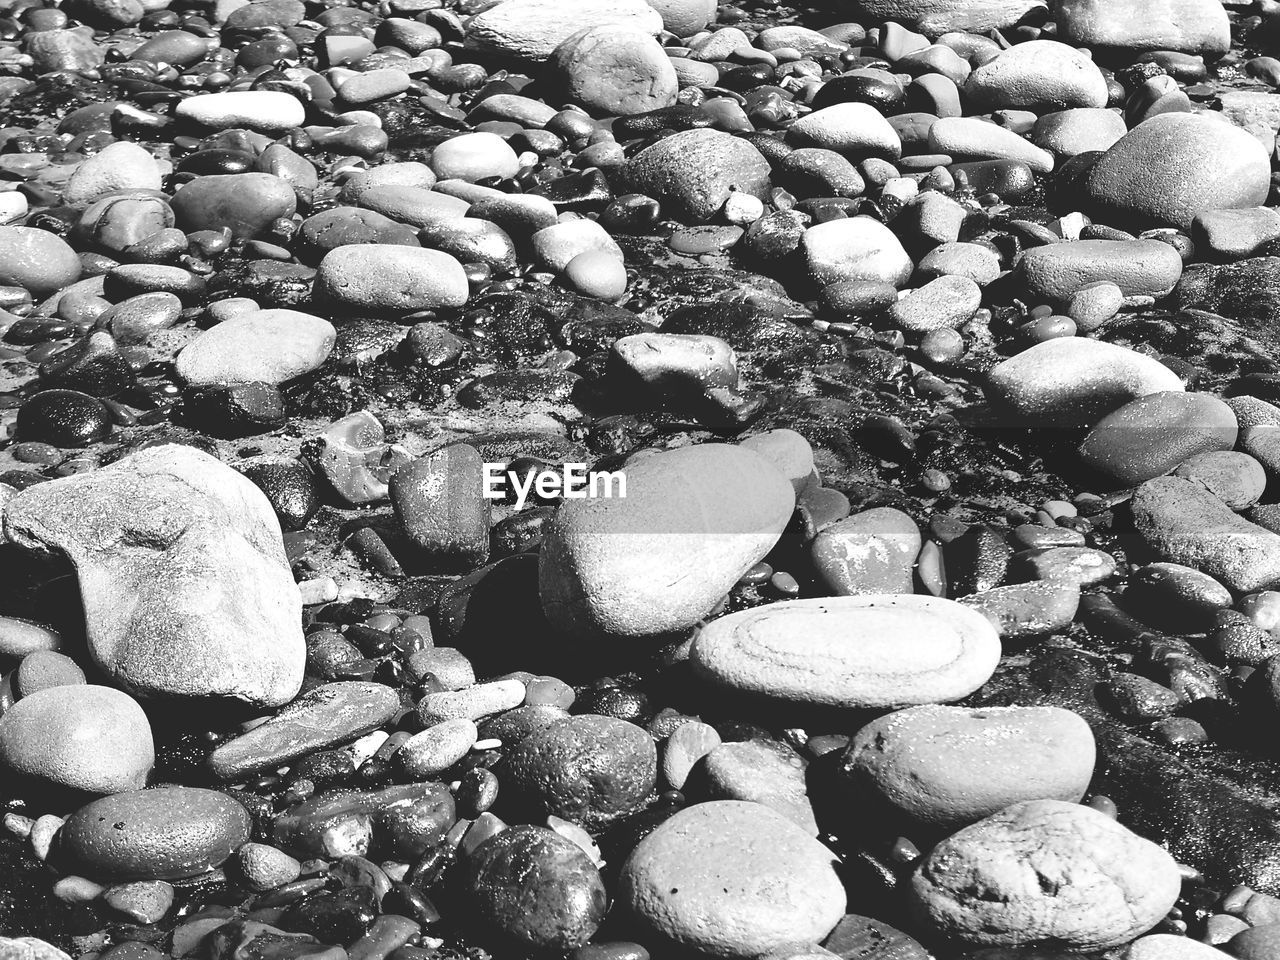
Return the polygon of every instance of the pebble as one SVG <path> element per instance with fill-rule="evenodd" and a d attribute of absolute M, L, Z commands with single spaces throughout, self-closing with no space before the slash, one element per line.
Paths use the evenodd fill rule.
<path fill-rule="evenodd" d="M 908 291 L 888 311 L 889 320 L 899 329 L 909 333 L 925 333 L 935 330 L 958 327 L 971 320 L 981 305 L 981 288 L 973 280 L 960 276 L 946 276 L 937 278 L 918 288 Z"/>
<path fill-rule="evenodd" d="M 1076 337 L 1053 339 L 1037 344 L 998 364 L 989 374 L 989 383 L 996 398 L 1010 410 L 1026 420 L 1064 425 L 1088 425 L 1131 400 L 1154 393 L 1183 390 L 1183 384 L 1174 372 L 1153 358 L 1113 344 Z"/>
<path fill-rule="evenodd" d="M 467 570 L 484 563 L 489 557 L 489 503 L 484 497 L 485 481 L 481 456 L 474 448 L 465 444 L 452 444 L 403 466 L 392 476 L 390 484 L 391 501 L 404 532 L 421 550 L 434 566 Z"/>
<path fill-rule="evenodd" d="M 178 227 L 187 232 L 230 229 L 234 237 L 241 239 L 254 239 L 265 233 L 276 220 L 289 218 L 295 213 L 297 205 L 296 193 L 288 182 L 270 173 L 246 173 L 200 177 L 182 186 L 173 197 L 172 206 Z"/>
<path fill-rule="evenodd" d="M 1020 802 L 959 831 L 933 849 L 915 872 L 910 891 L 915 911 L 940 935 L 982 946 L 1052 946 L 1075 950 L 1099 950 L 1121 945 L 1146 932 L 1166 915 L 1180 895 L 1181 880 L 1176 863 L 1164 849 L 1134 834 L 1108 816 L 1075 803 L 1046 799 Z"/>
<path fill-rule="evenodd" d="M 98 398 L 75 390 L 54 389 L 41 391 L 21 407 L 16 422 L 16 436 L 19 441 L 48 443 L 56 447 L 71 448 L 85 447 L 105 439 L 112 431 L 112 420 L 107 409 Z"/>
<path fill-rule="evenodd" d="M 833 220 L 810 227 L 804 232 L 803 246 L 810 274 L 820 284 L 827 285 L 849 281 L 869 281 L 903 287 L 915 269 L 912 261 L 893 232 L 881 222 L 865 216 L 855 217 Z"/>
<path fill-rule="evenodd" d="M 1038 113 L 1071 108 L 1105 108 L 1108 103 L 1107 83 L 1101 71 L 1086 52 L 1055 40 L 1039 39 L 1014 45 L 996 57 L 974 68 L 963 85 L 966 98 L 980 109 L 1029 109 Z"/>
<path fill-rule="evenodd" d="M 1066 0 L 1058 11 L 1059 29 L 1064 39 L 1079 46 L 1095 46 L 1122 51 L 1166 50 L 1213 56 L 1225 53 L 1230 47 L 1229 23 L 1223 5 L 1202 0 L 1176 0 L 1139 11 L 1116 6 L 1103 0 Z"/>
<path fill-rule="evenodd" d="M 661 770 L 664 781 L 673 789 L 682 790 L 691 773 L 700 761 L 721 744 L 721 737 L 714 727 L 699 721 L 687 721 L 676 728 L 667 739 L 663 747 L 661 762 Z"/>
<path fill-rule="evenodd" d="M 595 115 L 612 116 L 640 114 L 675 104 L 678 87 L 676 72 L 671 60 L 651 34 L 641 29 L 608 25 L 587 28 L 572 35 L 558 46 L 553 53 L 551 63 L 568 99 Z"/>
<path fill-rule="evenodd" d="M 930 151 L 963 160 L 978 160 L 989 159 L 1022 161 L 1035 173 L 1046 174 L 1053 172 L 1055 160 L 1052 154 L 1038 147 L 1012 131 L 976 118 L 966 117 L 947 117 L 938 120 L 929 128 L 928 143 Z"/>
<path fill-rule="evenodd" d="M 136 144 L 126 141 L 118 141 L 108 145 L 79 165 L 63 187 L 62 202 L 71 206 L 85 206 L 115 191 L 150 190 L 157 191 L 161 189 L 161 175 L 159 167 L 149 152 Z"/>
<path fill-rule="evenodd" d="M 888 707 L 959 700 L 987 682 L 1000 658 L 1000 642 L 995 630 L 983 616 L 953 601 L 927 596 L 899 595 L 866 595 L 849 597 L 804 599 L 746 610 L 714 620 L 696 635 L 689 657 L 699 674 L 720 687 L 792 701 L 850 708 Z"/>
<path fill-rule="evenodd" d="M 655 8 L 640 0 L 520 0 L 484 10 L 469 22 L 467 36 L 472 43 L 491 52 L 529 61 L 546 61 L 561 43 L 576 32 L 585 28 L 615 26 L 639 29 L 655 36 L 663 27 L 663 17 Z"/>
<path fill-rule="evenodd" d="M 901 156 L 902 146 L 899 135 L 875 107 L 867 103 L 851 102 L 837 104 L 818 109 L 788 127 L 787 138 L 800 147 L 822 147 L 859 160 L 873 156 L 895 161 Z"/>
<path fill-rule="evenodd" d="M 812 836 L 818 836 L 819 830 L 811 803 L 806 793 L 805 761 L 786 745 L 763 741 L 752 741 L 724 743 L 715 747 L 703 758 L 700 768 L 707 792 L 712 798 L 755 802 L 770 808 L 786 817 Z"/>
<path fill-rule="evenodd" d="M 140 924 L 153 924 L 159 922 L 168 913 L 174 902 L 175 892 L 174 886 L 164 881 L 154 880 L 135 882 L 113 886 L 104 891 L 102 899 L 109 907 Z"/>
<path fill-rule="evenodd" d="M 491 681 L 474 685 L 458 691 L 430 693 L 419 702 L 418 711 L 425 723 L 460 717 L 477 720 L 515 708 L 523 702 L 525 694 L 525 685 L 517 679 Z"/>
<path fill-rule="evenodd" d="M 176 362 L 176 371 L 187 383 L 195 385 L 220 385 L 247 382 L 260 382 L 277 385 L 306 374 L 320 367 L 331 353 L 338 334 L 333 325 L 320 317 L 291 310 L 260 310 L 228 319 L 204 332 L 181 351 Z"/>
<path fill-rule="evenodd" d="M 459 307 L 466 303 L 469 293 L 465 271 L 454 257 L 438 251 L 391 245 L 342 245 L 326 254 L 320 263 L 315 279 L 315 294 L 340 307 L 382 313 L 408 313 L 445 307 Z"/>
<path fill-rule="evenodd" d="M 61 848 L 72 863 L 90 878 L 122 880 L 176 880 L 199 876 L 223 864 L 250 836 L 250 817 L 245 808 L 227 794 L 203 788 L 170 786 L 114 794 L 83 806 L 68 819 L 59 834 Z"/>
<path fill-rule="evenodd" d="M 1079 585 L 1073 582 L 1054 579 L 996 587 L 961 598 L 960 602 L 987 617 L 996 629 L 1002 640 L 1021 639 L 1028 637 L 1059 632 L 1067 629 L 1075 617 L 1080 597 Z"/>
<path fill-rule="evenodd" d="M 1185 936 L 1166 934 L 1151 934 L 1137 939 L 1127 949 L 1124 954 L 1125 960 L 1224 960 L 1229 955 L 1208 945 L 1200 943 Z"/>
<path fill-rule="evenodd" d="M 792 513 L 796 499 L 792 485 L 770 462 L 755 452 L 724 444 L 706 444 L 650 456 L 626 468 L 627 497 L 618 499 L 592 498 L 564 500 L 545 532 L 539 559 L 539 582 L 543 608 L 550 622 L 572 634 L 594 637 L 646 637 L 686 630 L 708 614 L 737 581 L 775 545 Z M 636 535 L 645 537 L 646 550 L 636 551 Z M 691 544 L 689 533 L 705 535 Z"/>
<path fill-rule="evenodd" d="M 1123 117 L 1115 111 L 1101 108 L 1077 107 L 1046 113 L 1038 118 L 1030 134 L 1031 141 L 1041 148 L 1049 151 L 1060 161 L 1093 151 L 1110 149 L 1127 131 Z"/>
<path fill-rule="evenodd" d="M 539 816 L 554 815 L 595 831 L 639 809 L 648 797 L 657 779 L 657 753 L 651 737 L 641 728 L 623 720 L 603 716 L 585 715 L 565 719 L 533 733 L 512 748 L 507 758 L 502 801 L 521 811 L 535 812 Z"/>
<path fill-rule="evenodd" d="M 81 791 L 88 794 L 112 794 L 142 788 L 156 759 L 151 727 L 139 703 L 127 694 L 105 686 L 83 684 L 50 687 L 29 693 L 0 715 L 0 765 L 32 789 Z"/>
<path fill-rule="evenodd" d="M 751 143 L 718 130 L 695 129 L 682 131 L 663 138 L 630 158 L 620 174 L 632 190 L 657 199 L 669 213 L 692 222 L 704 222 L 717 214 L 734 191 L 764 199 L 770 183 L 770 165 Z"/>
<path fill-rule="evenodd" d="M 269 90 L 253 90 L 201 94 L 181 100 L 175 109 L 175 115 L 210 129 L 219 130 L 244 127 L 263 133 L 282 133 L 301 126 L 305 119 L 305 110 L 302 103 L 289 93 Z"/>
<path fill-rule="evenodd" d="M 811 546 L 814 565 L 827 588 L 836 595 L 885 594 L 905 594 L 913 592 L 913 566 L 923 543 L 917 524 L 906 514 L 893 508 L 880 507 L 856 514 L 827 527 L 818 534 Z"/>
<path fill-rule="evenodd" d="M 1037 247 L 1027 250 L 1019 260 L 1020 270 L 1034 298 L 1067 305 L 1080 290 L 1096 283 L 1109 282 L 1116 284 L 1125 296 L 1142 296 L 1163 297 L 1173 289 L 1182 275 L 1182 259 L 1171 245 L 1155 240 L 1083 240 Z"/>
<path fill-rule="evenodd" d="M 925 705 L 913 707 L 884 716 L 859 730 L 841 759 L 841 773 L 855 789 L 866 790 L 919 824 L 950 832 L 983 819 L 1015 803 L 1042 799 L 1078 803 L 1088 790 L 1096 759 L 1096 747 L 1090 725 L 1075 712 L 1057 707 L 1003 707 L 969 708 Z"/>
<path fill-rule="evenodd" d="M 1266 489 L 1267 482 L 1266 471 L 1258 460 L 1248 454 L 1237 451 L 1216 451 L 1201 454 L 1188 458 L 1173 471 L 1173 475 L 1189 480 L 1202 486 L 1234 511 L 1244 510 L 1258 502 Z"/>
<path fill-rule="evenodd" d="M 480 845 L 467 860 L 465 884 L 468 894 L 468 910 L 477 929 L 498 936 L 522 950 L 568 951 L 587 943 L 604 919 L 609 899 L 596 866 L 580 847 L 551 830 L 537 826 L 514 826 L 502 831 Z"/>
<path fill-rule="evenodd" d="M 0 226 L 0 284 L 22 287 L 38 298 L 58 291 L 79 279 L 82 271 L 81 261 L 70 245 L 60 237 L 48 231 L 26 226 Z"/>
<path fill-rule="evenodd" d="M 478 735 L 475 723 L 467 718 L 453 718 L 432 726 L 410 738 L 396 754 L 404 770 L 410 776 L 423 779 L 436 776 L 447 770 L 464 757 L 476 743 Z"/>
<path fill-rule="evenodd" d="M 519 171 L 519 160 L 513 149 L 498 135 L 485 132 L 476 132 L 453 137 L 438 146 L 432 154 L 431 169 L 439 180 L 457 179 L 472 182 L 490 177 L 512 177 Z"/>
<path fill-rule="evenodd" d="M 787 944 L 817 942 L 826 936 L 845 913 L 846 893 L 834 870 L 834 855 L 824 846 L 784 816 L 760 804 L 733 800 L 718 800 L 687 807 L 666 820 L 636 846 L 622 868 L 617 896 L 618 906 L 652 932 L 708 954 L 724 956 L 758 956 Z"/>
<path fill-rule="evenodd" d="M 301 873 L 301 863 L 276 847 L 266 844 L 251 842 L 242 845 L 236 852 L 236 863 L 241 873 L 251 888 L 260 891 L 271 890 L 297 880 Z"/>

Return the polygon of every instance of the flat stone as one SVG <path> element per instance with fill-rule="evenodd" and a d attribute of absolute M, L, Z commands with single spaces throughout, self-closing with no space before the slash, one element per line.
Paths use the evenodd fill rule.
<path fill-rule="evenodd" d="M 1074 619 L 1080 599 L 1080 589 L 1075 583 L 1037 582 L 997 587 L 961 598 L 960 602 L 985 616 L 990 620 L 1002 639 L 1019 639 L 1067 630 Z"/>
<path fill-rule="evenodd" d="M 973 692 L 989 679 L 1000 658 L 999 636 L 985 617 L 951 600 L 919 595 L 865 595 L 792 601 L 744 610 L 712 621 L 696 635 L 689 658 L 698 674 L 718 686 L 790 701 L 846 708 L 875 708 L 957 700 Z"/>
<path fill-rule="evenodd" d="M 1213 577 L 1235 592 L 1249 592 L 1268 587 L 1280 579 L 1280 536 L 1239 517 L 1219 499 L 1199 485 L 1178 477 L 1162 477 L 1148 481 L 1138 488 L 1131 503 L 1135 527 L 1155 553 L 1162 559 L 1195 568 Z"/>
<path fill-rule="evenodd" d="M 1039 0 L 862 0 L 862 12 L 878 21 L 888 20 L 907 25 L 933 39 L 953 31 L 984 34 L 993 29 L 1003 30 L 1020 22 L 1028 15 L 1045 9 L 1045 4 Z"/>
<path fill-rule="evenodd" d="M 381 726 L 392 718 L 401 706 L 395 690 L 382 684 L 362 681 L 340 681 L 317 687 L 302 696 L 265 722 L 214 749 L 206 763 L 213 775 L 223 780 L 238 780 L 262 770 L 283 765 L 308 753 L 346 742 Z"/>
<path fill-rule="evenodd" d="M 1172 291 L 1182 275 L 1183 265 L 1177 250 L 1170 245 L 1157 240 L 1080 240 L 1031 248 L 1025 251 L 1019 261 L 1019 268 L 1033 296 L 1054 303 L 1065 303 L 1082 288 L 1098 282 L 1111 282 L 1119 286 L 1124 295 L 1162 297 Z"/>
<path fill-rule="evenodd" d="M 176 115 L 212 129 L 222 129 L 245 127 L 265 133 L 282 133 L 301 126 L 305 120 L 305 108 L 299 100 L 288 93 L 266 90 L 254 90 L 203 94 L 180 100 L 175 111 Z"/>
<path fill-rule="evenodd" d="M 1060 35 L 1066 42 L 1083 47 L 1097 47 L 1123 51 L 1165 50 L 1219 57 L 1230 49 L 1230 23 L 1222 4 L 1213 0 L 1152 0 L 1139 8 L 1098 0 L 1061 0 L 1057 8 Z"/>

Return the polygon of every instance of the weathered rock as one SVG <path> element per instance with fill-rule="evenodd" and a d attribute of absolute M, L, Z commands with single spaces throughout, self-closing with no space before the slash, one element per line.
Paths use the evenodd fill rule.
<path fill-rule="evenodd" d="M 1103 108 L 1108 102 L 1107 85 L 1101 71 L 1087 54 L 1066 44 L 1051 40 L 1034 40 L 1015 45 L 991 60 L 976 67 L 964 83 L 964 93 L 969 100 L 982 109 L 1027 109 L 1039 112 L 1072 108 Z"/>
<path fill-rule="evenodd" d="M 321 297 L 341 306 L 378 312 L 411 312 L 442 307 L 459 307 L 466 302 L 469 292 L 465 271 L 455 258 L 439 251 L 392 245 L 357 244 L 342 246 L 330 251 L 321 262 L 315 280 L 315 292 Z"/>
<path fill-rule="evenodd" d="M 572 35 L 557 47 L 552 58 L 552 63 L 571 101 L 598 115 L 613 116 L 643 113 L 672 105 L 675 101 L 678 83 L 672 62 L 651 34 L 643 30 L 609 25 L 587 28 Z"/>
<path fill-rule="evenodd" d="M 1180 896 L 1181 880 L 1176 863 L 1165 850 L 1133 833 L 1105 814 L 1081 805 L 1054 800 L 1020 802 L 957 833 L 934 848 L 914 874 L 911 890 L 914 909 L 922 921 L 944 936 L 980 945 L 1050 945 L 1077 950 L 1103 949 L 1124 944 L 1157 924 Z"/>
<path fill-rule="evenodd" d="M 846 894 L 832 867 L 835 859 L 828 849 L 786 818 L 761 804 L 726 800 L 694 805 L 675 814 L 640 842 L 625 863 L 619 883 L 618 904 L 656 934 L 708 954 L 725 957 L 757 956 L 788 943 L 821 941 L 844 913 Z"/>
<path fill-rule="evenodd" d="M 993 29 L 1004 29 L 1016 24 L 1029 14 L 1045 9 L 1045 4 L 1037 0 L 937 0 L 863 0 L 861 8 L 866 14 L 878 20 L 889 20 L 908 25 L 932 38 L 954 31 L 984 34 Z"/>
<path fill-rule="evenodd" d="M 63 203 L 74 206 L 86 205 L 113 191 L 120 190 L 161 190 L 160 170 L 154 158 L 146 149 L 127 141 L 118 141 L 108 145 L 98 153 L 82 162 L 66 183 L 62 197 Z"/>
<path fill-rule="evenodd" d="M 893 508 L 881 507 L 861 512 L 823 529 L 814 540 L 811 547 L 815 567 L 826 586 L 837 595 L 913 593 L 913 567 L 923 542 L 917 524 L 906 514 Z"/>
<path fill-rule="evenodd" d="M 1033 296 L 1057 303 L 1065 303 L 1081 289 L 1091 284 L 1107 281 L 1115 283 L 1126 296 L 1145 296 L 1162 297 L 1170 292 L 1182 277 L 1183 267 L 1181 257 L 1171 245 L 1155 240 L 1114 241 L 1110 240 L 1083 240 L 1074 242 L 1049 245 L 1028 249 L 1019 260 L 1019 268 Z"/>
<path fill-rule="evenodd" d="M 680 132 L 662 139 L 629 159 L 622 173 L 633 189 L 659 200 L 678 216 L 695 222 L 708 220 L 718 212 L 733 191 L 764 199 L 769 186 L 770 165 L 751 143 L 717 130 L 696 129 Z"/>
<path fill-rule="evenodd" d="M 129 691 L 146 697 L 228 697 L 262 707 L 288 703 L 301 684 L 305 655 L 300 623 L 301 601 L 284 554 L 279 523 L 265 495 L 249 480 L 193 447 L 170 445 L 147 448 L 107 467 L 28 488 L 5 506 L 4 529 L 10 540 L 30 549 L 64 553 L 77 569 L 90 651 L 98 667 Z"/>

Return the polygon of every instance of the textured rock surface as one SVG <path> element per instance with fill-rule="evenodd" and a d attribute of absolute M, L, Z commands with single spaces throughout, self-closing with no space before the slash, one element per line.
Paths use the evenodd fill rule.
<path fill-rule="evenodd" d="M 285 559 L 279 523 L 265 495 L 251 482 L 206 454 L 189 447 L 169 445 L 148 449 L 100 470 L 33 487 L 5 505 L 4 526 L 7 537 L 28 548 L 65 554 L 75 566 L 84 608 L 90 650 L 98 666 L 116 682 L 140 696 L 231 698 L 259 706 L 283 705 L 296 694 L 302 679 L 304 654 L 300 623 L 301 600 Z"/>

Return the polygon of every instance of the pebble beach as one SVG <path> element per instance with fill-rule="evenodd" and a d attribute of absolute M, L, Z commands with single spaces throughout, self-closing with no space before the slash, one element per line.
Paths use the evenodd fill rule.
<path fill-rule="evenodd" d="M 1280 1 L 1251 0 L 739 0 L 0 0 L 0 960 L 1280 960 L 1280 348 Z"/>

